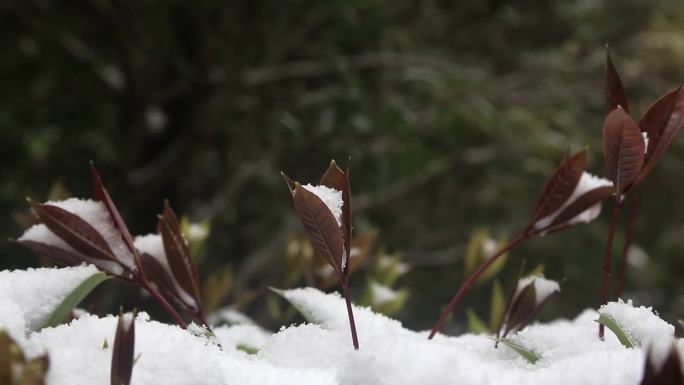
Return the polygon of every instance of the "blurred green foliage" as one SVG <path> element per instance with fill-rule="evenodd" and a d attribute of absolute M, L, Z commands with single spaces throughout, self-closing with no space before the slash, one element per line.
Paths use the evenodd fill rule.
<path fill-rule="evenodd" d="M 151 233 L 164 198 L 193 221 L 211 223 L 209 237 L 201 249 L 200 274 L 227 296 L 212 297 L 212 307 L 244 297 L 242 310 L 268 325 L 265 286 L 284 282 L 286 241 L 301 235 L 280 170 L 303 182 L 323 172 L 331 157 L 344 161 L 350 155 L 356 234 L 377 229 L 377 246 L 401 255 L 414 268 L 397 283 L 411 292 L 398 317 L 413 328 L 428 328 L 462 280 L 466 245 L 474 229 L 487 228 L 495 239 L 508 237 L 526 223 L 531 207 L 546 178 L 566 152 L 591 145 L 590 170 L 603 175 L 600 131 L 604 115 L 603 44 L 609 42 L 635 112 L 642 111 L 650 101 L 684 80 L 683 3 L 679 0 L 435 1 L 295 0 L 213 1 L 10 0 L 0 3 L 0 236 L 17 237 L 27 223 L 25 196 L 43 200 L 57 181 L 77 196 L 89 195 L 88 160 L 94 160 L 133 233 Z M 678 140 L 640 189 L 643 213 L 637 222 L 636 242 L 646 253 L 629 272 L 626 294 L 641 303 L 653 305 L 672 321 L 684 314 L 684 218 L 681 177 L 684 166 L 683 139 Z M 500 278 L 506 292 L 525 258 L 531 266 L 544 262 L 547 276 L 562 280 L 563 292 L 548 304 L 541 317 L 571 316 L 598 302 L 599 268 L 607 225 L 605 217 L 594 223 L 530 242 L 514 250 Z M 39 258 L 9 242 L 0 243 L 0 268 L 38 266 Z M 489 284 L 474 289 L 466 303 L 480 314 L 489 313 Z M 360 297 L 367 276 L 358 273 L 352 283 Z M 451 326 L 464 331 L 464 321 Z M 463 307 L 456 319 L 466 320 Z"/>

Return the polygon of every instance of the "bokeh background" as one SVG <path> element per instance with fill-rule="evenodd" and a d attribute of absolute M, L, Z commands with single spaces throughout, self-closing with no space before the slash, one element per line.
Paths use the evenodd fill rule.
<path fill-rule="evenodd" d="M 495 239 L 512 236 L 525 224 L 542 185 L 566 152 L 590 146 L 590 170 L 604 176 L 601 151 L 601 124 L 604 117 L 604 43 L 609 43 L 637 118 L 651 101 L 684 80 L 684 2 L 677 0 L 439 1 L 281 0 L 226 1 L 10 0 L 0 3 L 0 237 L 16 239 L 30 222 L 25 197 L 90 196 L 89 159 L 94 161 L 133 233 L 151 233 L 164 197 L 195 226 L 198 262 L 207 302 L 214 309 L 231 305 L 272 329 L 292 320 L 292 313 L 265 288 L 322 284 L 293 210 L 280 170 L 300 181 L 317 181 L 332 157 L 344 164 L 350 155 L 356 235 L 373 246 L 352 279 L 356 301 L 368 304 L 370 281 L 380 284 L 403 300 L 384 309 L 412 328 L 427 329 L 463 279 L 466 247 L 485 230 Z M 655 307 L 671 322 L 684 316 L 684 138 L 679 138 L 640 188 L 641 206 L 625 296 Z M 549 303 L 540 318 L 570 317 L 598 302 L 601 257 L 608 226 L 607 204 L 599 221 L 525 243 L 513 251 L 498 277 L 505 290 L 512 286 L 524 259 L 529 269 L 544 263 L 546 276 L 562 281 L 563 293 Z M 92 312 L 112 312 L 121 304 L 142 306 L 163 320 L 166 316 L 127 285 L 109 281 L 88 299 Z M 489 282 L 475 288 L 446 330 L 464 331 L 466 307 L 486 319 L 490 298 Z M 9 241 L 0 241 L 0 268 L 24 268 L 48 263 Z M 399 272 L 387 273 L 388 254 L 401 261 Z M 615 253 L 620 251 L 622 232 L 620 228 Z"/>

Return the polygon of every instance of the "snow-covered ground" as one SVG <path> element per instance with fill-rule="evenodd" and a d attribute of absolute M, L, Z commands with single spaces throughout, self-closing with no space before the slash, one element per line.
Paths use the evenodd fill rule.
<path fill-rule="evenodd" d="M 354 352 L 351 343 L 344 301 L 337 295 L 308 288 L 285 291 L 283 295 L 303 313 L 310 323 L 285 327 L 273 334 L 249 323 L 214 328 L 220 346 L 206 337 L 152 320 L 144 313 L 139 314 L 136 323 L 135 354 L 140 356 L 133 369 L 132 385 L 189 385 L 294 384 L 298 385 L 357 384 L 361 385 L 442 384 L 474 385 L 497 384 L 527 384 L 638 385 L 641 378 L 647 348 L 654 340 L 674 337 L 674 327 L 664 322 L 648 308 L 639 308 L 623 302 L 611 303 L 600 311 L 616 319 L 639 347 L 626 349 L 608 329 L 603 343 L 597 339 L 597 312 L 589 308 L 573 319 L 533 325 L 509 337 L 542 357 L 536 364 L 531 364 L 505 346 L 494 347 L 494 343 L 488 336 L 467 334 L 456 337 L 440 335 L 428 341 L 426 331 L 415 332 L 404 328 L 401 323 L 363 308 L 354 308 L 361 349 Z M 116 316 L 100 317 L 84 314 L 69 324 L 39 330 L 39 326 L 55 305 L 86 277 L 94 272 L 93 267 L 82 266 L 71 268 L 0 272 L 0 328 L 7 330 L 30 358 L 48 352 L 50 360 L 47 385 L 87 385 L 108 384 Z M 677 343 L 681 352 L 684 348 L 684 341 L 680 338 Z M 244 349 L 258 350 L 256 354 L 248 354 Z"/>

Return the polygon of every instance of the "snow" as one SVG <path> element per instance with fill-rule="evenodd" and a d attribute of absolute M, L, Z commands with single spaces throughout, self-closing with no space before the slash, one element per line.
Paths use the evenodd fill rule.
<path fill-rule="evenodd" d="M 674 340 L 673 327 L 661 320 L 651 309 L 622 302 L 611 303 L 600 309 L 613 317 L 639 341 L 650 341 L 637 348 L 625 348 L 609 330 L 602 342 L 597 337 L 597 311 L 587 309 L 574 319 L 532 324 L 509 338 L 542 356 L 536 364 L 531 364 L 505 346 L 494 347 L 494 342 L 486 336 L 467 334 L 456 337 L 437 334 L 433 340 L 427 340 L 427 331 L 410 331 L 399 322 L 361 307 L 353 307 L 360 341 L 360 350 L 355 351 L 352 346 L 344 300 L 337 293 L 327 294 L 311 288 L 282 291 L 282 295 L 310 319 L 311 323 L 283 327 L 273 334 L 253 324 L 214 327 L 220 346 L 201 333 L 193 334 L 176 326 L 150 320 L 148 314 L 140 313 L 136 319 L 135 354 L 141 356 L 133 368 L 132 385 L 281 385 L 413 385 L 417 384 L 518 385 L 546 384 L 563 385 L 638 385 L 640 380 L 648 347 L 656 343 L 672 346 L 673 341 L 682 349 L 684 340 Z M 51 364 L 46 385 L 87 385 L 108 383 L 116 317 L 85 314 L 68 324 L 48 328 L 23 336 L 20 345 L 29 358 L 48 352 Z M 3 328 L 22 331 L 27 319 L 48 309 L 46 298 L 59 297 L 58 292 L 67 293 L 65 281 L 75 281 L 79 273 L 94 272 L 92 267 L 82 266 L 68 269 L 41 269 L 0 273 L 0 323 Z M 534 277 L 542 293 L 557 289 L 552 281 Z M 242 351 L 241 346 L 258 352 L 252 354 Z M 109 347 L 102 347 L 106 339 Z"/>
<path fill-rule="evenodd" d="M 93 265 L 82 265 L 77 267 L 59 268 L 43 268 L 8 271 L 0 271 L 0 327 L 7 329 L 14 338 L 22 337 L 30 331 L 40 329 L 57 305 L 84 280 L 98 271 Z"/>
<path fill-rule="evenodd" d="M 62 201 L 49 201 L 44 204 L 58 207 L 78 216 L 94 228 L 103 238 L 115 256 L 123 263 L 133 270 L 135 267 L 135 263 L 132 254 L 124 242 L 121 235 L 120 231 L 116 229 L 109 213 L 103 203 L 87 199 L 70 198 Z M 61 248 L 68 251 L 74 250 L 43 224 L 31 226 L 18 240 L 26 240 L 38 242 Z M 118 269 L 113 271 L 118 273 Z"/>
<path fill-rule="evenodd" d="M 343 223 L 341 219 L 343 202 L 342 196 L 342 192 L 338 190 L 330 188 L 326 186 L 322 185 L 314 185 L 309 184 L 301 186 L 303 187 L 317 196 L 322 200 L 336 219 L 339 226 Z"/>
<path fill-rule="evenodd" d="M 560 292 L 560 287 L 557 281 L 547 279 L 542 275 L 536 275 L 532 276 L 525 277 L 519 280 L 516 289 L 516 296 L 527 286 L 531 283 L 535 284 L 534 285 L 537 303 L 538 305 L 549 297 L 552 293 L 556 292 Z"/>
<path fill-rule="evenodd" d="M 644 145 L 644 153 L 646 154 L 648 151 L 648 146 L 649 140 L 647 132 L 642 132 L 642 134 Z"/>
<path fill-rule="evenodd" d="M 611 302 L 602 306 L 598 313 L 608 315 L 620 325 L 635 343 L 642 345 L 646 344 L 651 341 L 656 340 L 663 336 L 667 337 L 671 340 L 674 335 L 675 327 L 671 325 L 659 318 L 652 308 L 643 306 L 635 307 L 631 300 L 625 302 L 621 300 L 617 302 Z"/>
<path fill-rule="evenodd" d="M 543 229 L 550 225 L 557 216 L 584 194 L 599 187 L 612 186 L 612 181 L 599 177 L 587 172 L 583 172 L 577 185 L 568 200 L 555 212 L 539 220 L 534 225 L 536 229 Z M 585 223 L 590 222 L 596 218 L 601 213 L 601 203 L 599 202 L 568 221 L 570 225 L 584 222 Z"/>
<path fill-rule="evenodd" d="M 380 284 L 376 282 L 370 282 L 371 295 L 372 299 L 374 305 L 379 306 L 383 304 L 391 302 L 395 300 L 399 297 L 399 293 L 387 286 Z"/>

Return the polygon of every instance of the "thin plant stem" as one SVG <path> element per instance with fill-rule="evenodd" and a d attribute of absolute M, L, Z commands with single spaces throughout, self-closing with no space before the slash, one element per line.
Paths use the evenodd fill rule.
<path fill-rule="evenodd" d="M 611 272 L 611 262 L 612 258 L 614 234 L 618 223 L 622 204 L 620 194 L 618 193 L 615 198 L 612 217 L 605 249 L 604 252 L 602 268 L 602 282 L 600 294 L 600 306 L 601 306 L 607 303 Z M 604 325 L 599 323 L 599 338 L 603 341 L 604 333 Z"/>
<path fill-rule="evenodd" d="M 637 199 L 631 202 L 629 213 L 629 218 L 625 230 L 624 240 L 620 257 L 620 262 L 615 291 L 613 296 L 616 300 L 621 296 L 624 288 L 627 265 L 628 252 L 635 238 L 635 224 L 637 217 L 639 205 L 638 196 Z"/>
<path fill-rule="evenodd" d="M 343 297 L 345 298 L 350 327 L 353 345 L 355 350 L 359 350 L 359 345 L 355 323 L 352 308 L 351 298 L 348 289 L 348 275 L 344 275 L 340 280 L 341 288 L 343 293 Z"/>
<path fill-rule="evenodd" d="M 178 325 L 183 329 L 187 329 L 188 326 L 183 320 L 178 313 L 158 291 L 152 287 L 146 279 L 142 277 L 137 277 L 137 282 L 139 282 L 148 292 L 165 310 L 168 314 L 172 316 Z"/>
<path fill-rule="evenodd" d="M 466 279 L 443 311 L 433 327 L 427 339 L 432 339 L 437 332 L 442 328 L 445 321 L 449 314 L 451 314 L 459 303 L 468 292 L 476 281 L 487 268 L 501 256 L 503 255 L 519 243 L 529 238 L 530 236 L 530 232 L 526 230 L 517 236 L 497 252 L 486 260 L 483 264 Z"/>

